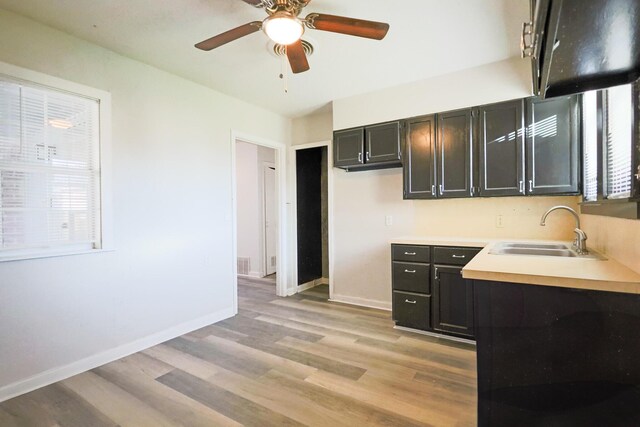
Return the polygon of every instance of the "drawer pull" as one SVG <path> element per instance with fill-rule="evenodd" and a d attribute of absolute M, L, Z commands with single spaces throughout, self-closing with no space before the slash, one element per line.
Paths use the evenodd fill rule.
<path fill-rule="evenodd" d="M 462 259 L 466 257 L 465 255 L 455 255 L 455 254 L 451 256 L 454 258 L 460 258 Z"/>
<path fill-rule="evenodd" d="M 418 301 L 413 300 L 413 301 L 406 299 L 405 298 L 405 303 L 414 304 L 418 303 L 416 302 Z"/>
<path fill-rule="evenodd" d="M 405 273 L 409 273 L 413 274 L 416 273 L 416 270 L 411 270 L 405 269 L 404 271 Z"/>
<path fill-rule="evenodd" d="M 415 256 L 416 254 L 416 252 L 404 252 L 404 255 Z"/>

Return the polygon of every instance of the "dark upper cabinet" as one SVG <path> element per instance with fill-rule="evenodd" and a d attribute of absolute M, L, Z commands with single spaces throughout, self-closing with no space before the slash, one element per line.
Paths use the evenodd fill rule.
<path fill-rule="evenodd" d="M 524 153 L 525 133 L 524 125 L 523 100 L 506 102 L 478 107 L 479 183 L 481 196 L 502 196 L 521 195 L 525 194 L 524 172 L 525 168 Z"/>
<path fill-rule="evenodd" d="M 334 132 L 334 166 L 339 167 L 346 167 L 364 164 L 363 148 L 364 146 L 364 128 L 358 128 L 355 129 Z"/>
<path fill-rule="evenodd" d="M 376 169 L 401 166 L 400 135 L 400 122 L 395 122 L 387 123 L 334 132 L 334 166 L 348 170 L 361 170 Z"/>
<path fill-rule="evenodd" d="M 526 152 L 527 174 L 526 190 L 528 195 L 579 194 L 579 171 L 580 167 L 579 150 L 579 140 L 580 134 L 579 121 L 580 117 L 578 96 L 566 96 L 544 100 L 537 98 L 531 98 L 527 100 L 526 113 Z"/>
<path fill-rule="evenodd" d="M 427 199 L 436 197 L 436 174 L 435 153 L 436 121 L 434 115 L 421 117 L 407 120 L 405 127 L 404 160 L 404 166 L 403 170 L 404 178 L 404 199 Z"/>
<path fill-rule="evenodd" d="M 437 188 L 438 197 L 472 197 L 472 135 L 473 131 L 472 122 L 472 109 L 461 110 L 438 114 L 438 120 L 436 144 Z"/>
<path fill-rule="evenodd" d="M 433 269 L 432 294 L 433 329 L 466 337 L 474 337 L 474 282 L 463 278 L 461 274 L 462 266 L 449 266 L 435 265 Z"/>
<path fill-rule="evenodd" d="M 366 145 L 365 158 L 365 163 L 374 163 L 399 161 L 401 156 L 400 151 L 400 122 L 393 122 L 377 125 L 369 126 L 365 127 L 365 141 Z"/>
<path fill-rule="evenodd" d="M 574 94 L 633 82 L 640 77 L 640 0 L 536 0 L 535 5 L 535 14 L 533 26 L 533 36 L 523 44 L 533 46 L 525 53 L 531 53 L 534 65 L 534 92 L 546 98 Z"/>

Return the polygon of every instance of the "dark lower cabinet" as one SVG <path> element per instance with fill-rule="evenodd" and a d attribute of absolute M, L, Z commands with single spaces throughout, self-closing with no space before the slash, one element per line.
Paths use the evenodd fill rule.
<path fill-rule="evenodd" d="M 479 248 L 392 244 L 392 314 L 396 325 L 460 338 L 474 339 L 474 286 L 473 281 L 462 279 L 461 270 L 480 250 Z"/>
<path fill-rule="evenodd" d="M 478 131 L 479 159 L 479 174 L 480 196 L 516 196 L 525 194 L 525 168 L 524 145 L 525 140 L 524 121 L 524 104 L 522 99 L 517 101 L 506 102 L 479 107 L 478 111 L 479 123 Z"/>
<path fill-rule="evenodd" d="M 583 427 L 618 426 L 623 427 L 640 425 L 640 304 L 640 295 L 498 282 L 475 281 L 477 362 L 478 376 L 478 426 L 578 426 Z"/>
<path fill-rule="evenodd" d="M 430 319 L 431 297 L 427 295 L 397 291 L 393 292 L 392 310 L 394 319 L 398 325 L 406 327 L 425 330 L 430 329 L 431 325 Z"/>
<path fill-rule="evenodd" d="M 474 285 L 472 280 L 462 278 L 462 266 L 452 266 L 434 265 L 433 272 L 433 328 L 438 331 L 447 332 L 465 337 L 474 337 L 474 312 L 473 301 Z"/>
<path fill-rule="evenodd" d="M 537 98 L 531 98 L 527 100 L 527 125 L 526 140 L 527 176 L 526 189 L 528 195 L 579 194 L 579 180 L 580 160 L 579 156 L 580 124 L 579 96 L 566 96 L 544 100 Z"/>
<path fill-rule="evenodd" d="M 436 162 L 437 168 L 437 196 L 443 198 L 458 197 L 472 197 L 472 173 L 472 109 L 467 109 L 437 114 Z"/>

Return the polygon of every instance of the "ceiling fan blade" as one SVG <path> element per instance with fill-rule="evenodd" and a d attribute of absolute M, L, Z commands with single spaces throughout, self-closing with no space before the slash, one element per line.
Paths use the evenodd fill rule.
<path fill-rule="evenodd" d="M 305 23 L 309 28 L 355 36 L 379 40 L 382 40 L 386 35 L 389 29 L 389 24 L 380 22 L 370 21 L 351 18 L 325 14 L 311 13 L 305 19 Z"/>
<path fill-rule="evenodd" d="M 209 39 L 203 41 L 195 45 L 195 47 L 202 50 L 209 51 L 230 42 L 260 30 L 262 26 L 262 22 L 258 21 L 254 21 L 220 34 Z"/>
<path fill-rule="evenodd" d="M 264 6 L 264 4 L 262 0 L 241 0 L 244 1 L 246 3 L 255 7 L 259 7 L 259 8 Z"/>
<path fill-rule="evenodd" d="M 309 70 L 310 68 L 304 49 L 303 45 L 301 40 L 298 41 L 290 45 L 286 46 L 286 53 L 293 72 L 295 74 L 301 73 Z"/>

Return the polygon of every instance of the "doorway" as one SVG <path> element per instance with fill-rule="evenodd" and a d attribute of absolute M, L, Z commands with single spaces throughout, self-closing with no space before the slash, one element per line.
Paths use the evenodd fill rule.
<path fill-rule="evenodd" d="M 275 163 L 264 162 L 263 167 L 263 220 L 264 262 L 266 276 L 275 278 L 277 271 L 277 231 L 279 227 L 277 213 L 276 180 L 276 168 Z"/>
<path fill-rule="evenodd" d="M 233 132 L 231 136 L 232 222 L 232 249 L 231 253 L 234 290 L 234 306 L 236 314 L 238 309 L 238 282 L 255 282 L 263 285 L 268 282 L 270 291 L 279 296 L 287 296 L 286 251 L 286 240 L 287 232 L 280 225 L 286 222 L 286 208 L 283 198 L 286 193 L 286 145 L 279 143 Z"/>
<path fill-rule="evenodd" d="M 295 281 L 299 292 L 315 287 L 329 298 L 331 293 L 330 252 L 330 235 L 329 231 L 330 211 L 330 147 L 327 142 L 294 147 L 292 154 L 294 167 L 292 173 L 295 177 L 295 189 L 292 195 L 295 199 L 295 208 L 293 214 L 295 221 L 294 233 L 295 239 L 294 251 Z"/>

